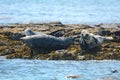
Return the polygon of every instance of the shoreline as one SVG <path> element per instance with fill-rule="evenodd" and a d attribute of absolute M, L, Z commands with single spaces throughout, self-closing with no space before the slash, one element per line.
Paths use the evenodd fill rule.
<path fill-rule="evenodd" d="M 120 28 L 120 22 L 112 23 L 63 23 L 59 21 L 52 21 L 48 22 L 35 22 L 31 23 L 33 22 L 27 23 L 10 23 L 4 24 L 0 24 L 0 29 L 1 27 L 5 27 L 9 26 L 7 27 L 12 26 L 25 25 L 36 25 L 39 24 L 37 25 L 48 24 L 54 24 L 61 23 L 65 25 L 89 25 L 93 27 L 99 27 L 103 26 L 105 28 Z M 110 26 L 111 27 L 106 27 L 106 26 Z"/>
<path fill-rule="evenodd" d="M 117 35 L 116 36 L 116 32 L 120 33 L 120 23 L 106 24 L 89 25 L 87 24 L 63 24 L 60 22 L 50 22 L 48 23 L 40 23 L 32 24 L 34 23 L 26 24 L 17 24 L 4 26 L 0 26 L 0 55 L 5 56 L 10 59 L 19 58 L 26 59 L 32 59 L 49 60 L 102 60 L 106 59 L 109 60 L 120 60 L 120 44 L 119 40 L 120 38 L 119 34 Z M 115 37 L 113 41 L 105 43 L 103 43 L 101 49 L 95 52 L 82 51 L 80 46 L 78 42 L 78 39 L 80 38 L 76 38 L 76 40 L 75 44 L 71 45 L 68 49 L 62 50 L 51 51 L 50 53 L 45 54 L 42 51 L 38 53 L 38 51 L 35 51 L 35 54 L 30 58 L 30 48 L 23 43 L 19 40 L 23 35 L 21 34 L 26 28 L 30 28 L 34 31 L 41 32 L 59 37 L 63 37 L 61 36 L 67 37 L 76 35 L 80 35 L 81 30 L 85 29 L 89 31 L 94 34 L 99 33 L 103 35 L 104 36 L 110 36 Z"/>

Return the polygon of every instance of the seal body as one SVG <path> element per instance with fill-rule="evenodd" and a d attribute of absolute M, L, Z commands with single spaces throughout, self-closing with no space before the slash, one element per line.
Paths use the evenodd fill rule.
<path fill-rule="evenodd" d="M 56 37 L 51 35 L 43 34 L 31 34 L 25 37 L 22 37 L 21 40 L 27 44 L 30 48 L 40 50 L 38 49 L 49 50 L 57 50 L 64 49 L 68 48 L 72 43 L 73 45 L 74 39 L 75 38 L 67 37 Z"/>
<path fill-rule="evenodd" d="M 79 41 L 80 45 L 82 48 L 87 50 L 92 49 L 96 47 L 97 47 L 101 46 L 102 42 L 106 39 L 103 37 L 98 35 L 94 35 L 94 34 L 88 32 L 87 30 L 83 30 L 82 32 L 81 30 L 81 33 Z"/>

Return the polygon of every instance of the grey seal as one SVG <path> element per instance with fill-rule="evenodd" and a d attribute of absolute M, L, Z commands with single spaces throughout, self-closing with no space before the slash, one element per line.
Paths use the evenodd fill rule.
<path fill-rule="evenodd" d="M 30 30 L 25 30 L 26 33 L 25 34 L 26 36 L 21 38 L 21 40 L 27 44 L 30 48 L 40 50 L 40 49 L 43 50 L 41 49 L 46 50 L 56 50 L 65 49 L 69 47 L 70 45 L 74 43 L 74 38 L 70 37 L 57 37 L 50 35 L 49 35 L 42 33 L 37 34 L 33 32 L 33 31 L 29 29 Z"/>
<path fill-rule="evenodd" d="M 110 37 L 106 37 L 98 35 L 93 35 L 95 34 L 90 33 L 86 30 L 82 30 L 81 33 L 79 41 L 80 45 L 82 48 L 87 50 L 97 47 L 101 46 L 102 43 L 106 41 L 112 40 L 114 38 Z"/>

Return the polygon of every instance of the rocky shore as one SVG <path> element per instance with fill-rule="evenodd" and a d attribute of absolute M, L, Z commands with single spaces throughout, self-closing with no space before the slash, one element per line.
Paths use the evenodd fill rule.
<path fill-rule="evenodd" d="M 4 56 L 7 58 L 11 59 L 15 58 L 30 59 L 34 59 L 51 60 L 96 60 L 111 59 L 120 60 L 120 24 L 103 24 L 93 25 L 75 24 L 63 24 L 60 22 L 51 22 L 49 23 L 39 23 L 33 24 L 35 23 L 25 24 L 17 24 L 5 26 L 0 26 L 0 56 Z M 50 51 L 51 52 L 43 51 L 36 51 L 32 52 L 31 49 L 20 40 L 21 36 L 22 37 L 26 35 L 23 35 L 23 31 L 28 28 L 30 28 L 34 31 L 41 32 L 58 37 L 63 37 L 78 36 L 78 37 L 76 37 L 74 44 L 73 44 L 66 49 Z M 80 35 L 82 30 L 87 30 L 92 33 L 95 34 L 103 36 L 107 36 L 113 37 L 113 40 L 106 42 L 104 42 L 100 48 L 91 50 L 90 51 L 82 50 L 79 44 L 79 36 Z M 32 57 L 31 55 L 32 53 Z"/>

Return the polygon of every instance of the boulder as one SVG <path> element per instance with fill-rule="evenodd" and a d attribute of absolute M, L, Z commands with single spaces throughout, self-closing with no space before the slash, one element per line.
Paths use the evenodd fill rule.
<path fill-rule="evenodd" d="M 120 36 L 113 36 L 113 40 L 112 41 L 116 42 L 120 42 Z"/>
<path fill-rule="evenodd" d="M 66 78 L 71 78 L 76 79 L 77 78 L 81 78 L 81 76 L 77 75 L 67 75 Z"/>
<path fill-rule="evenodd" d="M 26 36 L 24 34 L 18 33 L 13 33 L 12 37 L 10 37 L 14 40 L 20 40 L 20 38 Z"/>
<path fill-rule="evenodd" d="M 113 35 L 113 39 L 114 37 L 113 41 L 116 42 L 120 42 L 120 31 L 116 31 L 112 33 Z"/>
<path fill-rule="evenodd" d="M 120 36 L 120 31 L 117 31 L 113 32 L 113 35 L 116 36 Z"/>
<path fill-rule="evenodd" d="M 51 21 L 53 22 L 49 22 L 49 24 L 58 24 L 62 25 L 63 24 L 59 21 Z"/>
<path fill-rule="evenodd" d="M 107 36 L 105 35 L 110 36 L 111 34 L 112 33 L 108 30 L 104 30 L 97 32 L 97 34 L 103 36 Z"/>
<path fill-rule="evenodd" d="M 64 35 L 65 34 L 65 30 L 58 30 L 53 32 L 52 32 L 48 35 L 54 35 L 52 36 L 60 37 Z"/>
<path fill-rule="evenodd" d="M 3 56 L 15 53 L 15 50 L 13 49 L 7 49 L 3 52 L 4 53 L 0 55 L 1 56 Z"/>

